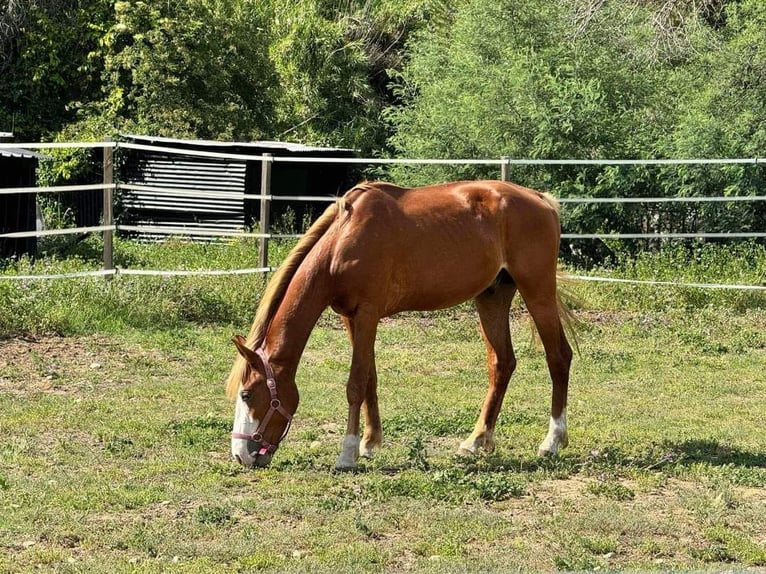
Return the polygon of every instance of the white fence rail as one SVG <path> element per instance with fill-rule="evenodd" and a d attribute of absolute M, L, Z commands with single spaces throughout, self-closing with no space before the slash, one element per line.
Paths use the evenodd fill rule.
<path fill-rule="evenodd" d="M 49 230 L 24 231 L 0 234 L 0 240 L 70 234 L 104 233 L 104 270 L 48 275 L 0 275 L 0 280 L 23 280 L 125 275 L 198 276 L 236 275 L 268 272 L 268 243 L 269 239 L 296 238 L 300 235 L 271 233 L 268 224 L 269 203 L 275 201 L 332 202 L 334 197 L 271 195 L 271 166 L 275 163 L 336 163 L 370 165 L 482 165 L 499 167 L 501 179 L 509 180 L 509 167 L 523 165 L 582 166 L 627 165 L 760 165 L 766 163 L 765 158 L 697 159 L 520 159 L 505 157 L 494 159 L 351 158 L 281 157 L 268 154 L 257 155 L 202 151 L 123 142 L 106 141 L 96 142 L 0 143 L 0 149 L 89 149 L 100 148 L 104 150 L 104 182 L 95 184 L 45 187 L 21 187 L 0 189 L 0 195 L 75 192 L 103 190 L 104 194 L 104 210 L 103 225 Z M 246 237 L 260 239 L 260 266 L 244 269 L 196 271 L 128 269 L 116 268 L 112 263 L 112 238 L 115 231 L 149 234 L 174 235 L 214 238 L 229 237 Z M 186 188 L 114 183 L 112 156 L 118 149 L 137 150 L 213 159 L 262 162 L 261 194 L 214 192 Z M 231 231 L 201 227 L 182 228 L 152 225 L 123 225 L 112 221 L 113 195 L 120 189 L 131 191 L 145 191 L 177 197 L 214 199 L 261 200 L 261 232 Z M 559 198 L 560 204 L 694 203 L 715 202 L 751 202 L 766 201 L 764 194 L 750 196 L 676 197 L 601 197 Z M 563 233 L 562 239 L 683 239 L 700 238 L 733 239 L 766 237 L 766 231 L 719 233 L 703 232 L 681 233 Z M 703 288 L 766 290 L 766 286 L 713 284 L 705 283 L 677 283 L 662 281 L 644 281 L 598 277 L 568 276 L 575 280 L 662 285 L 682 285 Z"/>

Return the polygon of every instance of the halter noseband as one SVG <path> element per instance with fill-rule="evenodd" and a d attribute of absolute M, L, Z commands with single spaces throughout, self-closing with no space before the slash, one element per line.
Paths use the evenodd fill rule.
<path fill-rule="evenodd" d="M 280 443 L 285 437 L 290 429 L 293 417 L 282 405 L 278 397 L 275 376 L 272 368 L 268 360 L 268 356 L 263 348 L 259 347 L 255 351 L 262 361 L 264 367 L 266 378 L 266 383 L 270 393 L 270 404 L 269 409 L 259 424 L 255 432 L 251 434 L 232 432 L 231 437 L 237 439 L 242 439 L 259 443 L 257 454 L 261 455 L 272 454 L 276 451 Z M 267 426 L 272 417 L 277 412 L 282 415 L 287 421 L 287 426 L 279 439 L 273 444 L 266 441 L 263 436 Z"/>

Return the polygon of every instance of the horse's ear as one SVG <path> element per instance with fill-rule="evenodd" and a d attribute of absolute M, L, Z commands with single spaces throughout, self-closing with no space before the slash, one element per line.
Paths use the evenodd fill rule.
<path fill-rule="evenodd" d="M 240 335 L 235 335 L 232 339 L 232 341 L 235 345 L 239 353 L 248 363 L 252 364 L 256 363 L 259 359 L 257 354 L 253 350 L 248 347 L 246 343 L 246 339 Z"/>

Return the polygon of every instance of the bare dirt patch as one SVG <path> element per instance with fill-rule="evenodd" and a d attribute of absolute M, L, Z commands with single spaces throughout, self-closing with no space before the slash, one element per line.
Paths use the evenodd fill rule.
<path fill-rule="evenodd" d="M 129 382 L 130 365 L 138 357 L 154 360 L 162 360 L 158 353 L 137 347 L 125 348 L 123 344 L 115 344 L 102 336 L 72 337 L 16 338 L 0 340 L 0 391 L 9 392 L 23 395 L 43 392 L 54 393 L 74 393 L 96 387 L 102 388 Z"/>

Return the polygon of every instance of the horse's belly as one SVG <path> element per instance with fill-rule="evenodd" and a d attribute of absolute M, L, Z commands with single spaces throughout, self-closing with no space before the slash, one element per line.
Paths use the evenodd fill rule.
<path fill-rule="evenodd" d="M 433 310 L 453 306 L 476 296 L 489 286 L 505 264 L 501 228 L 497 219 L 475 216 L 461 209 L 451 217 L 445 218 L 443 210 L 438 213 L 443 217 L 413 217 L 398 221 L 399 225 L 385 224 L 384 218 L 364 220 L 359 226 L 345 228 L 334 245 L 331 269 L 336 289 L 333 307 L 351 313 L 361 304 L 367 303 L 375 307 L 381 316 L 407 310 Z"/>
<path fill-rule="evenodd" d="M 403 274 L 393 281 L 391 302 L 392 312 L 407 310 L 421 310 L 426 311 L 447 308 L 471 299 L 489 287 L 502 268 L 501 262 L 491 262 L 467 261 L 459 264 L 434 266 L 429 268 L 421 268 L 415 273 Z"/>

